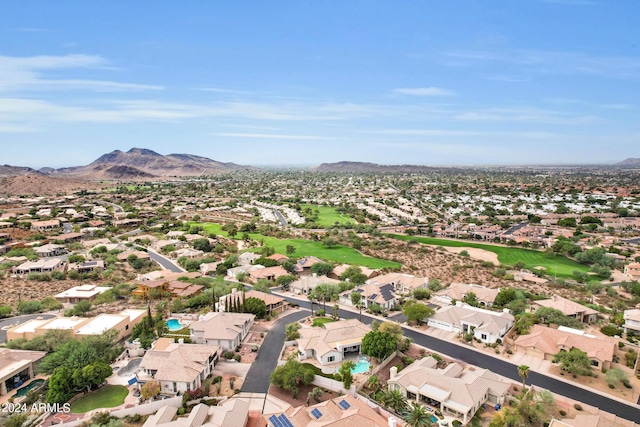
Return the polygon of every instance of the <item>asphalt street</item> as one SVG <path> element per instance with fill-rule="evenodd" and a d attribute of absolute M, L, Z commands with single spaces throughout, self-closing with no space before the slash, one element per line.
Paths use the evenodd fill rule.
<path fill-rule="evenodd" d="M 0 344 L 5 343 L 7 338 L 6 330 L 13 326 L 24 323 L 26 321 L 40 317 L 46 319 L 50 319 L 57 316 L 51 314 L 35 314 L 29 315 L 18 316 L 0 320 Z"/>
<path fill-rule="evenodd" d="M 259 393 L 267 393 L 270 385 L 270 374 L 275 370 L 283 345 L 285 338 L 285 326 L 310 315 L 310 312 L 303 310 L 298 310 L 278 320 L 267 334 L 255 360 L 251 366 L 241 389 L 242 392 Z"/>
<path fill-rule="evenodd" d="M 159 263 L 163 268 L 172 272 L 180 273 L 185 271 L 169 259 L 151 250 L 147 250 L 148 254 L 149 254 L 150 258 Z"/>
<path fill-rule="evenodd" d="M 640 422 L 640 409 L 636 406 L 618 401 L 565 382 L 535 371 L 530 371 L 527 380 L 527 384 L 547 389 L 555 393 L 587 404 L 617 415 L 622 418 L 636 422 Z M 491 371 L 521 383 L 521 378 L 518 374 L 516 366 L 506 361 L 468 349 L 463 346 L 459 345 L 403 327 L 404 335 L 410 338 L 417 344 L 428 348 L 447 356 Z M 343 318 L 357 318 L 360 314 L 340 309 L 338 314 Z M 310 309 L 310 304 L 306 301 L 288 298 L 288 302 L 293 302 L 304 308 Z M 362 321 L 370 324 L 375 318 L 362 314 Z"/>

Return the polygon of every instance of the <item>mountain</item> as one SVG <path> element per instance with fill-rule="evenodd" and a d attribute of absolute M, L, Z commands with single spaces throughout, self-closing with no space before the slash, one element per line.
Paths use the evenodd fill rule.
<path fill-rule="evenodd" d="M 330 173 L 339 172 L 366 173 L 407 172 L 419 172 L 423 171 L 434 170 L 435 168 L 427 166 L 413 165 L 381 165 L 373 163 L 342 161 L 343 162 L 331 163 L 323 163 L 312 171 Z"/>
<path fill-rule="evenodd" d="M 52 177 L 41 173 L 34 174 L 7 176 L 0 176 L 0 196 L 32 195 L 36 196 L 53 195 L 63 192 L 71 192 L 83 190 L 94 190 L 100 187 L 100 184 L 92 183 L 87 181 Z"/>
<path fill-rule="evenodd" d="M 630 167 L 640 167 L 640 158 L 628 158 L 624 160 L 615 164 L 615 166 Z"/>
<path fill-rule="evenodd" d="M 6 165 L 0 165 L 0 177 L 10 177 L 28 175 L 36 175 L 41 174 L 40 172 L 28 167 L 21 167 Z"/>
<path fill-rule="evenodd" d="M 90 164 L 85 166 L 57 169 L 49 173 L 53 176 L 61 176 L 92 180 L 107 179 L 149 179 L 165 177 L 211 175 L 242 170 L 254 170 L 252 167 L 237 165 L 233 163 L 223 163 L 204 157 L 187 154 L 172 154 L 164 156 L 152 150 L 141 148 L 133 148 L 126 152 L 117 150 L 103 155 Z"/>

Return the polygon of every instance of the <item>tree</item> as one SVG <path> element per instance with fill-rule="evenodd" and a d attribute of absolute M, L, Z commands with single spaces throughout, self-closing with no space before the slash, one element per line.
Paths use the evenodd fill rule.
<path fill-rule="evenodd" d="M 536 310 L 535 315 L 538 321 L 539 322 L 548 324 L 552 323 L 557 325 L 570 327 L 576 329 L 582 329 L 583 325 L 578 319 L 564 315 L 560 310 L 554 308 L 546 307 L 541 307 Z"/>
<path fill-rule="evenodd" d="M 381 403 L 388 408 L 392 409 L 397 413 L 401 413 L 406 409 L 407 403 L 404 396 L 400 391 L 396 389 L 391 389 L 393 390 L 388 390 L 382 395 L 381 399 Z"/>
<path fill-rule="evenodd" d="M 147 400 L 156 396 L 160 393 L 160 385 L 158 381 L 154 380 L 145 383 L 141 388 L 141 396 L 146 400 Z"/>
<path fill-rule="evenodd" d="M 477 300 L 477 295 L 473 292 L 469 292 L 464 296 L 463 301 L 466 303 L 471 306 L 476 307 L 479 305 L 478 298 Z"/>
<path fill-rule="evenodd" d="M 96 362 L 74 370 L 72 375 L 73 385 L 76 389 L 78 389 L 86 387 L 88 392 L 95 386 L 102 384 L 113 372 L 112 368 L 107 364 L 103 362 Z"/>
<path fill-rule="evenodd" d="M 592 369 L 591 362 L 586 352 L 574 347 L 569 351 L 562 350 L 554 356 L 553 363 L 559 363 L 562 370 L 570 373 L 574 375 L 579 375 L 592 376 Z"/>
<path fill-rule="evenodd" d="M 292 245 L 286 245 L 286 253 L 287 255 L 291 255 L 295 253 L 296 249 L 296 247 Z"/>
<path fill-rule="evenodd" d="M 408 426 L 415 427 L 430 427 L 432 423 L 431 422 L 431 415 L 426 409 L 423 405 L 414 402 L 410 404 L 408 408 L 403 412 L 402 417 L 406 422 Z"/>
<path fill-rule="evenodd" d="M 364 284 L 368 277 L 362 273 L 361 267 L 353 266 L 349 266 L 340 276 L 340 280 L 345 281 L 348 279 L 350 283 L 357 285 Z"/>
<path fill-rule="evenodd" d="M 605 375 L 607 384 L 612 388 L 619 382 L 621 382 L 625 385 L 629 383 L 629 375 L 624 371 L 618 368 L 608 370 Z"/>
<path fill-rule="evenodd" d="M 426 288 L 415 288 L 413 292 L 413 297 L 418 300 L 429 299 L 431 295 L 431 292 Z"/>
<path fill-rule="evenodd" d="M 314 273 L 319 276 L 325 276 L 332 272 L 334 268 L 332 264 L 328 263 L 323 263 L 319 262 L 314 264 L 311 267 L 311 272 Z"/>
<path fill-rule="evenodd" d="M 404 339 L 404 337 L 401 325 L 399 323 L 390 321 L 383 321 L 377 330 L 381 332 L 385 332 L 389 334 L 399 343 Z"/>
<path fill-rule="evenodd" d="M 352 377 L 351 370 L 356 366 L 355 362 L 351 361 L 346 361 L 342 363 L 339 369 L 339 373 L 341 377 L 343 384 L 344 388 L 348 390 L 351 386 L 353 379 L 353 375 Z"/>
<path fill-rule="evenodd" d="M 264 317 L 267 312 L 266 304 L 263 300 L 255 297 L 250 297 L 245 300 L 244 305 L 244 312 L 254 314 L 258 318 Z"/>
<path fill-rule="evenodd" d="M 364 336 L 362 340 L 362 352 L 367 355 L 376 358 L 379 362 L 383 360 L 393 353 L 397 348 L 397 342 L 395 338 L 387 332 L 383 332 L 379 331 L 371 331 Z"/>
<path fill-rule="evenodd" d="M 47 403 L 66 403 L 73 395 L 72 385 L 73 383 L 71 370 L 65 367 L 59 367 L 54 370 L 48 381 L 48 390 L 46 396 Z"/>
<path fill-rule="evenodd" d="M 236 235 L 238 233 L 238 229 L 234 223 L 230 223 L 223 225 L 221 228 L 221 230 L 226 232 L 229 236 L 229 237 L 233 239 Z"/>
<path fill-rule="evenodd" d="M 192 242 L 192 245 L 194 249 L 203 251 L 204 252 L 210 252 L 212 251 L 212 247 L 210 242 L 207 238 L 203 238 L 201 239 L 197 239 Z"/>
<path fill-rule="evenodd" d="M 414 301 L 412 302 L 407 302 L 403 307 L 403 315 L 407 316 L 408 322 L 412 323 L 416 323 L 421 324 L 422 320 L 434 314 L 435 311 L 431 308 L 423 304 Z"/>
<path fill-rule="evenodd" d="M 376 391 L 380 388 L 380 384 L 379 377 L 376 375 L 372 375 L 367 379 L 366 383 L 366 387 L 371 390 Z"/>
<path fill-rule="evenodd" d="M 299 323 L 295 322 L 286 325 L 285 330 L 286 340 L 288 341 L 292 341 L 298 339 L 300 336 L 299 330 L 301 326 Z"/>
<path fill-rule="evenodd" d="M 297 398 L 300 385 L 309 385 L 313 380 L 315 375 L 312 369 L 306 366 L 305 366 L 294 358 L 289 358 L 285 364 L 276 368 L 275 370 L 271 375 L 270 382 L 278 387 L 291 392 L 294 399 Z"/>
<path fill-rule="evenodd" d="M 316 403 L 319 403 L 322 397 L 323 393 L 323 392 L 322 388 L 318 387 L 314 387 L 311 392 L 308 393 L 308 398 L 309 400 L 313 399 Z"/>
<path fill-rule="evenodd" d="M 357 306 L 357 304 L 361 302 L 362 298 L 362 294 L 359 292 L 355 291 L 350 294 L 350 299 L 353 306 Z"/>
<path fill-rule="evenodd" d="M 523 390 L 525 389 L 525 385 L 528 375 L 530 367 L 526 365 L 519 365 L 517 368 L 519 376 L 522 378 L 522 386 Z"/>

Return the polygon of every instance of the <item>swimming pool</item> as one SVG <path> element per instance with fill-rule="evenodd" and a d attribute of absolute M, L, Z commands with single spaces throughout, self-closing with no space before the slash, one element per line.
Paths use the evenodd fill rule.
<path fill-rule="evenodd" d="M 369 361 L 365 358 L 361 358 L 356 364 L 354 368 L 351 369 L 351 374 L 359 374 L 364 373 L 368 371 L 370 367 L 370 365 Z"/>
<path fill-rule="evenodd" d="M 431 423 L 434 424 L 432 423 L 437 423 L 439 420 L 436 416 L 432 415 L 431 416 Z"/>
<path fill-rule="evenodd" d="M 28 391 L 29 391 L 34 388 L 38 387 L 44 384 L 45 380 L 41 379 L 36 379 L 27 385 L 23 387 L 18 389 L 13 397 L 21 397 L 26 395 Z"/>
<path fill-rule="evenodd" d="M 170 331 L 176 331 L 182 329 L 183 327 L 180 323 L 178 319 L 168 319 L 166 323 L 169 330 Z"/>

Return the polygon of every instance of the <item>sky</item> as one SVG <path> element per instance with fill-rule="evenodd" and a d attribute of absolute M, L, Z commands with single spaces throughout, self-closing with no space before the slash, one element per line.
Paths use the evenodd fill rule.
<path fill-rule="evenodd" d="M 38 168 L 86 165 L 109 151 L 148 148 L 163 154 L 189 153 L 227 162 L 256 165 L 309 165 L 347 160 L 392 164 L 460 165 L 609 163 L 640 155 L 640 2 L 636 0 L 446 0 L 170 1 L 23 1 L 0 2 L 0 164 Z"/>

